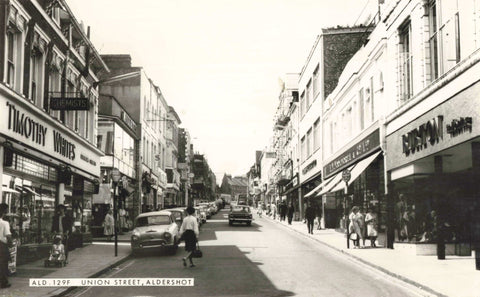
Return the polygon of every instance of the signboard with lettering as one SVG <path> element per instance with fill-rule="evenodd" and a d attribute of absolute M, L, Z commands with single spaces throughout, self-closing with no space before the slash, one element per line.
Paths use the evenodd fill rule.
<path fill-rule="evenodd" d="M 13 138 L 44 154 L 57 159 L 77 168 L 96 176 L 100 176 L 100 152 L 91 148 L 72 133 L 68 133 L 67 129 L 63 128 L 47 115 L 41 115 L 37 112 L 33 110 L 30 111 L 28 107 L 24 107 L 24 103 L 17 103 L 0 96 L 0 106 L 4 106 L 6 116 L 0 119 L 0 133 Z"/>
<path fill-rule="evenodd" d="M 375 131 L 366 137 L 346 151 L 337 158 L 329 163 L 324 167 L 325 177 L 328 177 L 342 169 L 347 167 L 355 162 L 362 157 L 375 150 L 380 146 L 380 138 L 379 129 L 376 129 Z"/>
<path fill-rule="evenodd" d="M 480 125 L 476 125 L 480 118 L 480 103 L 479 96 L 480 84 L 477 83 L 457 93 L 440 104 L 435 104 L 431 109 L 427 109 L 421 114 L 417 114 L 420 110 L 405 112 L 405 116 L 398 117 L 388 124 L 386 128 L 386 147 L 388 152 L 388 156 L 385 160 L 386 170 L 391 170 L 403 167 L 416 161 L 468 142 L 480 136 Z M 464 166 L 456 161 L 462 159 L 460 151 L 453 150 L 450 154 L 449 162 L 453 165 Z M 446 95 L 441 93 L 437 95 L 442 98 Z M 456 170 L 462 170 L 459 166 Z M 438 96 L 434 93 L 433 97 Z"/>
<path fill-rule="evenodd" d="M 53 110 L 89 110 L 90 108 L 90 103 L 88 98 L 65 97 L 64 97 L 51 97 L 50 100 L 50 108 Z"/>

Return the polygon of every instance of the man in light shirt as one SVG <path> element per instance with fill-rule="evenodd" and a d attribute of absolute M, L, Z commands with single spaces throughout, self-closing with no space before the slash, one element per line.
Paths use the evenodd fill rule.
<path fill-rule="evenodd" d="M 2 220 L 8 211 L 8 205 L 3 202 L 0 206 L 0 288 L 7 288 L 12 285 L 8 282 L 8 262 L 10 258 L 9 246 L 11 245 L 12 241 L 10 229 L 10 225 L 8 221 Z"/>

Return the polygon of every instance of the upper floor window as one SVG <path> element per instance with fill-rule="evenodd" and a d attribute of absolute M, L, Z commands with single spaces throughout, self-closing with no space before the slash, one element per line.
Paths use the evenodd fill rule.
<path fill-rule="evenodd" d="M 44 61 L 42 53 L 38 50 L 34 49 L 31 56 L 30 73 L 30 98 L 34 104 L 42 108 L 43 108 L 43 85 L 44 65 Z"/>
<path fill-rule="evenodd" d="M 432 81 L 436 79 L 451 68 L 460 61 L 460 48 L 459 25 L 459 17 L 457 5 L 454 1 L 446 1 L 432 0 L 428 2 L 427 10 L 428 16 L 429 40 L 430 65 L 431 79 Z"/>
<path fill-rule="evenodd" d="M 314 150 L 316 150 L 320 148 L 320 137 L 321 133 L 320 124 L 320 118 L 319 118 L 315 121 L 313 129 L 314 136 L 313 134 L 313 144 Z"/>
<path fill-rule="evenodd" d="M 312 86 L 312 90 L 314 101 L 317 96 L 319 92 L 318 79 L 319 65 L 317 65 L 313 73 Z"/>
<path fill-rule="evenodd" d="M 309 157 L 311 156 L 313 150 L 312 149 L 313 144 L 312 141 L 312 129 L 310 128 L 307 133 L 307 137 L 306 140 L 307 142 L 306 147 L 307 153 L 306 151 L 306 156 Z"/>
<path fill-rule="evenodd" d="M 306 136 L 302 137 L 301 142 L 301 162 L 305 161 L 306 157 L 306 146 L 305 137 Z"/>
<path fill-rule="evenodd" d="M 306 105 L 306 111 L 309 108 L 312 100 L 311 91 L 311 79 L 307 84 L 305 93 Z"/>
<path fill-rule="evenodd" d="M 21 33 L 12 29 L 7 31 L 6 38 L 7 59 L 6 68 L 6 83 L 13 89 L 18 92 L 20 92 L 20 85 L 21 65 L 21 55 L 22 51 L 21 46 Z"/>
<path fill-rule="evenodd" d="M 359 92 L 359 97 L 358 102 L 359 100 L 359 108 L 358 112 L 359 118 L 359 125 L 360 131 L 364 129 L 365 125 L 365 109 L 364 94 L 364 90 L 362 87 Z"/>
<path fill-rule="evenodd" d="M 303 117 L 303 114 L 304 116 L 306 110 L 305 103 L 305 92 L 302 92 L 300 99 L 300 116 Z"/>
<path fill-rule="evenodd" d="M 400 100 L 406 100 L 413 96 L 412 66 L 412 61 L 411 38 L 411 24 L 408 20 L 399 30 L 399 66 Z"/>

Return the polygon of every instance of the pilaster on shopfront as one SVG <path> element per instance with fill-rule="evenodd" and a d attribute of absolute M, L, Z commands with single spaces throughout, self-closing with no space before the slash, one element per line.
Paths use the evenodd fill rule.
<path fill-rule="evenodd" d="M 478 148 L 480 141 L 480 100 L 480 83 L 476 81 L 471 84 L 467 80 L 478 80 L 478 76 L 470 76 L 479 68 L 478 64 L 462 75 L 466 78 L 452 82 L 443 89 L 429 94 L 419 104 L 399 115 L 390 122 L 387 129 L 387 139 L 388 156 L 386 164 L 389 178 L 389 191 L 392 199 L 394 230 L 392 237 L 395 249 L 404 249 L 420 255 L 437 255 L 440 248 L 439 258 L 449 255 L 471 255 L 473 227 L 472 223 L 480 200 L 475 172 L 478 172 Z M 421 105 L 435 107 L 421 109 Z"/>

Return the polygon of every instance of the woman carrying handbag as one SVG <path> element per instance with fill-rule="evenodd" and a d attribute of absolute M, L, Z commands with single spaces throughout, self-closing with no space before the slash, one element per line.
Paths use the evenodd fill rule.
<path fill-rule="evenodd" d="M 187 253 L 186 257 L 182 258 L 183 266 L 186 267 L 187 265 L 186 260 L 189 259 L 190 267 L 195 267 L 192 260 L 193 256 L 193 253 L 196 249 L 197 243 L 197 239 L 199 235 L 199 230 L 197 220 L 193 215 L 195 213 L 195 209 L 193 207 L 189 206 L 187 209 L 188 216 L 183 220 L 180 230 L 180 238 L 183 238 L 185 241 L 185 249 Z"/>

